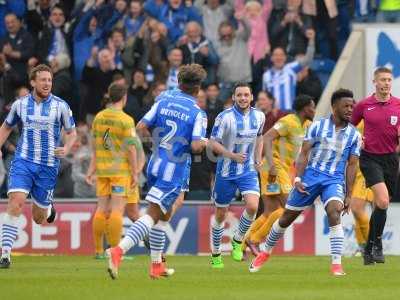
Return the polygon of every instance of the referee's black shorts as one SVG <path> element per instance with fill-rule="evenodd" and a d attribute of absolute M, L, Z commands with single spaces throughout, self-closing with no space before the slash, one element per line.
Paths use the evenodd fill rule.
<path fill-rule="evenodd" d="M 363 151 L 361 151 L 360 160 L 360 168 L 366 182 L 366 186 L 370 187 L 378 183 L 383 182 L 385 183 L 389 193 L 389 196 L 392 197 L 396 191 L 397 177 L 398 179 L 399 159 L 397 153 L 383 154 L 374 154 Z"/>

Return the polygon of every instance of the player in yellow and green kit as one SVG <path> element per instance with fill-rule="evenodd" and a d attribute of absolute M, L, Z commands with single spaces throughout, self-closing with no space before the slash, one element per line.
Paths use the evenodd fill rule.
<path fill-rule="evenodd" d="M 93 142 L 93 153 L 91 163 L 87 173 L 87 182 L 93 184 L 96 175 L 96 192 L 98 199 L 97 209 L 93 219 L 93 231 L 96 257 L 101 257 L 104 251 L 103 246 L 103 236 L 106 234 L 108 244 L 113 247 L 118 245 L 122 234 L 123 218 L 124 209 L 127 202 L 138 204 L 139 198 L 138 181 L 138 177 L 144 165 L 144 156 L 140 140 L 136 134 L 134 121 L 130 116 L 123 112 L 123 108 L 127 100 L 127 89 L 125 85 L 116 83 L 112 83 L 108 90 L 110 105 L 105 109 L 99 112 L 94 119 L 92 127 Z"/>
<path fill-rule="evenodd" d="M 361 172 L 359 165 L 358 167 L 356 178 L 353 186 L 352 199 L 350 206 L 355 220 L 355 236 L 358 244 L 358 248 L 355 255 L 362 254 L 365 246 L 368 239 L 369 229 L 369 216 L 366 211 L 366 203 L 372 203 L 373 199 L 373 195 L 372 190 L 366 187 L 366 183 L 364 177 Z M 357 127 L 361 134 L 363 134 L 364 128 L 364 123 L 362 120 Z"/>
<path fill-rule="evenodd" d="M 274 222 L 282 215 L 288 194 L 292 188 L 292 171 L 294 166 L 294 162 L 300 149 L 302 141 L 307 127 L 314 116 L 315 112 L 315 103 L 311 97 L 304 95 L 300 95 L 296 99 L 293 105 L 295 112 L 279 119 L 275 124 L 264 136 L 264 153 L 265 157 L 261 175 L 261 194 L 266 195 L 264 203 L 264 212 L 252 225 L 246 235 L 245 244 L 249 246 L 254 255 L 257 255 L 258 250 L 257 245 L 265 238 Z M 242 246 L 244 251 L 246 246 Z"/>

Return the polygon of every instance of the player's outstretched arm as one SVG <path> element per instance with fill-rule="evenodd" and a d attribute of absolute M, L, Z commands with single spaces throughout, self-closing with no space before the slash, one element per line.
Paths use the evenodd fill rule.
<path fill-rule="evenodd" d="M 350 157 L 347 164 L 346 173 L 346 193 L 344 205 L 344 212 L 347 213 L 349 209 L 350 205 L 351 195 L 352 197 L 352 191 L 357 171 L 358 160 L 358 156 L 354 155 L 350 155 Z"/>
<path fill-rule="evenodd" d="M 0 128 L 0 157 L 2 156 L 1 149 L 6 140 L 7 140 L 9 136 L 12 131 L 12 127 L 9 126 L 4 122 Z"/>

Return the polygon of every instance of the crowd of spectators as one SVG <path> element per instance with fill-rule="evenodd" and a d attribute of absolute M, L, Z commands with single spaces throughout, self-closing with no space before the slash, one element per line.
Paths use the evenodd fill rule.
<path fill-rule="evenodd" d="M 312 62 L 316 60 L 336 61 L 347 38 L 353 21 L 368 22 L 376 20 L 388 22 L 398 22 L 400 18 L 400 5 L 398 1 L 380 0 L 250 0 L 57 0 L 0 0 L 0 108 L 4 119 L 14 100 L 29 93 L 28 73 L 31 68 L 40 63 L 48 64 L 53 69 L 53 93 L 67 101 L 77 122 L 78 138 L 72 154 L 61 165 L 55 197 L 90 197 L 95 195 L 95 191 L 85 183 L 84 177 L 90 157 L 88 141 L 91 123 L 96 113 L 104 107 L 106 89 L 112 81 L 121 80 L 129 86 L 128 101 L 125 110 L 137 123 L 154 103 L 155 97 L 165 90 L 177 88 L 177 70 L 182 64 L 199 63 L 207 70 L 208 76 L 198 97 L 199 105 L 208 113 L 208 135 L 217 114 L 225 108 L 233 105 L 230 96 L 231 88 L 236 81 L 245 81 L 252 84 L 257 106 L 266 113 L 269 126 L 284 113 L 291 110 L 294 97 L 299 94 L 309 94 L 318 102 L 323 89 L 317 70 L 313 70 Z M 192 198 L 208 198 L 215 165 L 204 155 L 193 158 L 193 174 L 191 182 Z M 6 189 L 6 172 L 14 153 L 19 132 L 17 127 L 3 148 L 3 159 L 0 165 L 0 177 L 3 196 Z"/>

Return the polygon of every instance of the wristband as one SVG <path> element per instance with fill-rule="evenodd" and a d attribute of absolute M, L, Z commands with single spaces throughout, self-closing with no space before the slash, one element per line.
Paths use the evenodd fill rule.
<path fill-rule="evenodd" d="M 294 183 L 296 183 L 301 182 L 301 178 L 299 177 L 295 177 L 294 179 Z"/>

